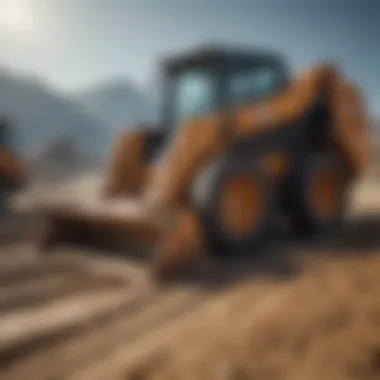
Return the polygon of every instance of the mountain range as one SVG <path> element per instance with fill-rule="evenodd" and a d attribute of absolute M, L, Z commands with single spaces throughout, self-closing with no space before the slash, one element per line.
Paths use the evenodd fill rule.
<path fill-rule="evenodd" d="M 96 156 L 103 156 L 108 154 L 114 140 L 120 131 L 141 122 L 153 122 L 157 117 L 157 103 L 134 84 L 124 79 L 110 81 L 94 85 L 90 88 L 70 94 L 64 94 L 40 78 L 23 76 L 4 69 L 0 71 L 0 114 L 4 114 L 11 118 L 14 126 L 14 145 L 21 154 L 27 156 L 39 155 L 39 150 L 46 150 L 47 145 L 70 140 L 79 151 Z"/>
<path fill-rule="evenodd" d="M 146 94 L 136 86 L 124 79 L 104 82 L 80 92 L 76 94 L 76 99 L 88 116 L 100 121 L 103 125 L 107 125 L 110 133 L 114 132 L 118 133 L 120 130 L 120 126 L 124 126 L 133 125 L 137 123 L 153 123 L 157 116 L 157 107 L 154 99 Z"/>

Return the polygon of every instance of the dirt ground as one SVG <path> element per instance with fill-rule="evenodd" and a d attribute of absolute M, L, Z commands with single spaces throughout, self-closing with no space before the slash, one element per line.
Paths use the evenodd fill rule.
<path fill-rule="evenodd" d="M 335 379 L 380 379 L 380 199 L 377 195 L 378 182 L 376 168 L 372 168 L 355 190 L 351 215 L 344 231 L 338 236 L 310 242 L 297 241 L 289 237 L 278 237 L 262 255 L 230 263 L 219 263 L 206 271 L 167 285 L 157 285 L 147 275 L 146 264 L 126 256 L 125 252 L 108 252 L 63 248 L 51 256 L 40 256 L 31 240 L 39 223 L 33 214 L 15 216 L 0 224 L 0 380 L 70 380 L 217 379 Z"/>

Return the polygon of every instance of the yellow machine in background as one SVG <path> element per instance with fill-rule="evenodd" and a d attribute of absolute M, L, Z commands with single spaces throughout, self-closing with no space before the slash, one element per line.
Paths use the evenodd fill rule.
<path fill-rule="evenodd" d="M 12 194 L 22 188 L 26 182 L 25 168 L 22 162 L 16 155 L 12 141 L 13 134 L 11 122 L 5 117 L 0 117 L 0 212 L 4 211 L 9 205 L 9 199 Z"/>
<path fill-rule="evenodd" d="M 117 238 L 152 246 L 156 273 L 163 275 L 190 264 L 206 252 L 224 256 L 235 256 L 252 252 L 257 245 L 265 241 L 279 212 L 286 216 L 295 230 L 302 234 L 322 233 L 335 230 L 343 219 L 348 200 L 348 189 L 369 162 L 368 115 L 357 88 L 335 66 L 327 64 L 319 65 L 298 76 L 292 76 L 280 55 L 264 52 L 249 52 L 217 47 L 198 50 L 166 61 L 163 68 L 165 101 L 162 125 L 152 129 L 139 127 L 123 134 L 117 142 L 105 185 L 101 207 L 95 208 L 81 204 L 62 207 L 46 207 L 44 211 L 50 223 L 41 245 L 46 249 L 61 242 L 103 237 L 111 241 Z"/>

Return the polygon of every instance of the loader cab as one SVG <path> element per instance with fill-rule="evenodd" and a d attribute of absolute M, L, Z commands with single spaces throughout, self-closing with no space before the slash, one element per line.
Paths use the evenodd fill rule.
<path fill-rule="evenodd" d="M 167 61 L 164 68 L 165 102 L 163 123 L 168 133 L 190 120 L 241 105 L 263 102 L 283 89 L 288 82 L 289 75 L 287 66 L 281 56 L 273 53 L 236 51 L 232 49 L 220 48 L 208 48 Z"/>

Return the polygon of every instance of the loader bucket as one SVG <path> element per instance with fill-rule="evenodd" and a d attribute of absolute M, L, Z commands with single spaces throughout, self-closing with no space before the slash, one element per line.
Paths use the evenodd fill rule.
<path fill-rule="evenodd" d="M 174 213 L 170 223 L 164 223 L 155 216 L 146 212 L 141 202 L 125 199 L 119 202 L 111 201 L 105 202 L 99 207 L 88 207 L 84 205 L 58 206 L 45 207 L 43 211 L 45 218 L 46 225 L 43 233 L 39 240 L 39 247 L 41 252 L 51 252 L 56 246 L 63 245 L 95 246 L 112 249 L 116 248 L 125 250 L 129 254 L 142 248 L 149 253 L 149 258 L 152 262 L 152 270 L 155 276 L 159 277 L 166 276 L 185 268 L 196 262 L 200 256 L 204 254 L 205 248 L 201 229 L 196 215 L 190 210 L 178 210 Z"/>
<path fill-rule="evenodd" d="M 157 225 L 146 219 L 142 214 L 138 212 L 136 205 L 132 202 L 128 205 L 123 204 L 121 209 L 120 204 L 113 202 L 105 202 L 99 207 L 88 207 L 83 205 L 59 206 L 53 206 L 47 207 L 42 211 L 46 221 L 46 227 L 43 235 L 41 238 L 41 247 L 45 250 L 50 250 L 58 245 L 67 244 L 79 244 L 107 246 L 111 244 L 112 248 L 125 247 L 132 237 L 135 241 L 139 242 L 154 243 L 159 236 Z"/>

